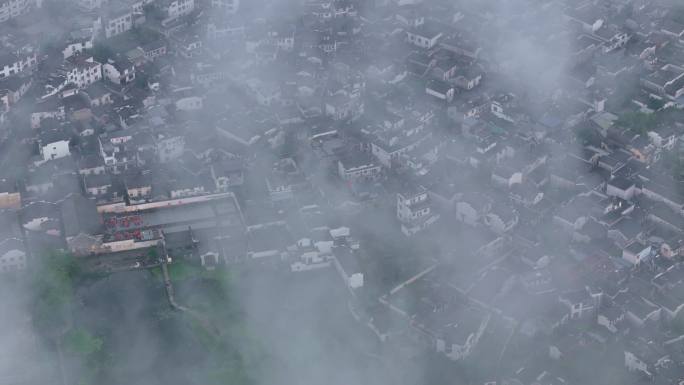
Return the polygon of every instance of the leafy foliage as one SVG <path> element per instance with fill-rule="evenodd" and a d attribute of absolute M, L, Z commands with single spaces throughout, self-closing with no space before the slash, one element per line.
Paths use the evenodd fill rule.
<path fill-rule="evenodd" d="M 661 114 L 651 114 L 639 112 L 629 112 L 622 115 L 616 120 L 615 124 L 619 126 L 624 127 L 635 133 L 644 134 L 654 129 L 661 121 Z"/>
<path fill-rule="evenodd" d="M 66 326 L 68 308 L 73 299 L 73 290 L 74 280 L 80 275 L 80 270 L 73 257 L 66 253 L 56 253 L 42 259 L 40 265 L 34 270 L 32 278 L 32 285 L 35 289 L 36 294 L 33 303 L 34 321 L 39 330 L 55 333 Z"/>
<path fill-rule="evenodd" d="M 108 59 L 114 58 L 115 54 L 111 47 L 105 44 L 98 43 L 93 46 L 90 52 L 93 56 L 94 60 L 101 63 L 106 63 Z"/>
<path fill-rule="evenodd" d="M 89 356 L 100 351 L 102 349 L 103 343 L 102 339 L 95 337 L 87 331 L 83 329 L 76 329 L 68 332 L 65 336 L 64 341 L 66 350 L 71 353 L 82 356 Z"/>

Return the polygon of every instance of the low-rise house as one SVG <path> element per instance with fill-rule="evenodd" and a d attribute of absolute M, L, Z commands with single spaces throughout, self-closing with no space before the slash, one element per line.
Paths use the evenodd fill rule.
<path fill-rule="evenodd" d="M 501 234 L 508 232 L 516 226 L 518 222 L 518 216 L 516 210 L 503 203 L 496 203 L 487 214 L 484 215 L 484 223 L 488 226 L 495 232 Z"/>
<path fill-rule="evenodd" d="M 647 134 L 649 140 L 658 148 L 663 149 L 672 150 L 677 142 L 678 138 L 675 130 L 659 130 L 658 132 L 654 131 L 649 131 Z"/>
<path fill-rule="evenodd" d="M 113 92 L 109 89 L 101 82 L 96 82 L 87 87 L 83 91 L 87 96 L 89 98 L 91 107 L 98 107 L 106 105 L 113 103 Z"/>
<path fill-rule="evenodd" d="M 427 22 L 411 28 L 406 31 L 407 35 L 407 41 L 412 44 L 425 49 L 431 49 L 436 46 L 439 40 L 443 36 L 443 32 L 439 30 L 435 24 Z"/>
<path fill-rule="evenodd" d="M 46 193 L 54 187 L 54 169 L 49 162 L 43 164 L 28 172 L 24 181 L 24 185 L 28 195 L 41 195 Z"/>
<path fill-rule="evenodd" d="M 196 175 L 186 170 L 180 168 L 171 173 L 171 179 L 168 183 L 169 196 L 173 199 L 202 195 L 209 191 L 212 187 L 209 178 L 205 178 L 201 175 Z"/>
<path fill-rule="evenodd" d="M 641 83 L 643 87 L 662 96 L 668 96 L 674 99 L 679 98 L 684 92 L 684 70 L 680 67 L 668 64 L 649 74 L 641 77 Z"/>
<path fill-rule="evenodd" d="M 158 162 L 166 163 L 176 159 L 182 156 L 185 148 L 185 136 L 180 135 L 169 132 L 170 133 L 164 133 L 157 135 L 156 141 L 155 143 Z"/>
<path fill-rule="evenodd" d="M 27 250 L 23 241 L 18 238 L 10 238 L 0 241 L 0 273 L 21 270 L 25 269 L 27 265 Z"/>
<path fill-rule="evenodd" d="M 339 160 L 338 161 L 338 173 L 341 179 L 347 181 L 360 181 L 377 180 L 380 175 L 382 169 L 380 164 L 377 163 L 377 160 L 368 153 L 359 151 L 351 153 Z"/>
<path fill-rule="evenodd" d="M 54 96 L 33 105 L 31 116 L 30 115 L 31 128 L 36 129 L 40 127 L 42 120 L 50 118 L 60 120 L 64 120 L 66 117 L 66 112 L 65 107 L 61 100 Z"/>
<path fill-rule="evenodd" d="M 169 41 L 174 51 L 181 56 L 188 59 L 195 57 L 203 53 L 202 49 L 204 44 L 200 35 L 189 29 L 183 29 L 175 32 Z"/>
<path fill-rule="evenodd" d="M 304 238 L 297 241 L 297 251 L 294 251 L 295 255 L 301 253 L 290 266 L 291 272 L 296 272 L 309 271 L 321 268 L 325 268 L 331 266 L 333 257 L 332 252 L 332 241 L 325 241 L 313 242 L 312 239 Z"/>
<path fill-rule="evenodd" d="M 437 58 L 434 62 L 430 69 L 431 75 L 434 79 L 444 81 L 448 81 L 453 78 L 458 70 L 464 63 L 460 60 L 456 59 L 453 55 L 445 55 Z"/>
<path fill-rule="evenodd" d="M 279 85 L 273 81 L 266 81 L 255 78 L 251 78 L 246 81 L 246 86 L 250 93 L 261 106 L 272 106 L 280 103 L 281 99 L 281 91 Z"/>
<path fill-rule="evenodd" d="M 591 316 L 596 310 L 596 299 L 591 296 L 586 290 L 582 289 L 563 293 L 559 297 L 560 303 L 566 307 L 570 319 L 579 319 Z"/>
<path fill-rule="evenodd" d="M 656 322 L 660 320 L 661 312 L 661 308 L 653 304 L 646 301 L 638 295 L 631 295 L 624 304 L 626 320 L 633 326 L 639 328 L 644 327 L 647 322 Z"/>
<path fill-rule="evenodd" d="M 625 247 L 636 240 L 641 239 L 643 233 L 642 224 L 639 220 L 629 216 L 622 216 L 617 221 L 613 222 L 608 230 L 607 237 L 613 241 L 617 245 L 621 247 Z"/>
<path fill-rule="evenodd" d="M 38 140 L 40 153 L 44 161 L 47 161 L 62 158 L 70 155 L 70 137 L 64 130 L 58 129 L 51 130 L 42 131 Z"/>
<path fill-rule="evenodd" d="M 665 185 L 652 181 L 644 182 L 640 189 L 641 195 L 656 202 L 663 202 L 677 212 L 681 212 L 684 208 L 684 196 L 680 194 L 674 188 L 663 186 Z M 671 181 L 672 185 L 678 182 Z"/>
<path fill-rule="evenodd" d="M 442 326 L 442 330 L 437 331 L 435 342 L 436 351 L 445 355 L 451 360 L 456 361 L 467 358 L 478 343 L 489 323 L 490 315 L 480 310 L 470 307 L 459 313 L 452 322 Z"/>
<path fill-rule="evenodd" d="M 340 275 L 348 288 L 351 290 L 357 289 L 363 287 L 364 283 L 364 276 L 357 256 L 351 248 L 347 247 L 334 247 L 332 250 L 334 258 L 334 264 L 337 271 Z"/>
<path fill-rule="evenodd" d="M 293 50 L 295 42 L 295 31 L 296 29 L 294 25 L 282 25 L 276 28 L 271 28 L 268 33 L 268 37 L 266 40 L 267 43 L 274 44 L 281 50 L 288 52 Z"/>
<path fill-rule="evenodd" d="M 588 220 L 586 213 L 576 210 L 574 206 L 568 205 L 569 206 L 564 206 L 558 211 L 554 214 L 553 219 L 554 223 L 558 224 L 565 229 L 573 231 L 576 230 L 580 230 Z"/>
<path fill-rule="evenodd" d="M 30 76 L 15 76 L 1 80 L 0 81 L 0 112 L 3 108 L 1 107 L 4 105 L 4 109 L 8 111 L 10 107 L 20 101 L 25 94 L 30 90 L 33 84 L 33 78 Z"/>
<path fill-rule="evenodd" d="M 638 190 L 635 182 L 627 178 L 620 176 L 616 176 L 607 182 L 606 187 L 606 195 L 618 197 L 622 199 L 627 201 L 631 201 L 634 197 Z"/>
<path fill-rule="evenodd" d="M 462 89 L 467 90 L 472 90 L 478 86 L 482 80 L 483 76 L 483 71 L 475 66 L 470 66 L 472 67 L 462 68 L 455 72 L 454 77 L 454 84 Z"/>
<path fill-rule="evenodd" d="M 622 29 L 615 25 L 606 25 L 594 32 L 594 36 L 598 37 L 602 41 L 603 47 L 603 52 L 607 53 L 619 49 L 624 48 L 633 36 L 631 32 L 625 29 Z"/>
<path fill-rule="evenodd" d="M 4 178 L 0 178 L 0 209 L 19 209 L 21 206 L 21 193 L 18 188 L 16 181 L 10 179 Z"/>
<path fill-rule="evenodd" d="M 679 232 L 684 231 L 684 216 L 681 215 L 673 210 L 665 204 L 661 202 L 655 202 L 652 206 L 648 207 L 648 211 L 645 219 L 655 224 L 664 230 L 666 229 L 670 231 Z M 651 232 L 651 236 L 656 235 Z"/>
<path fill-rule="evenodd" d="M 492 204 L 490 200 L 487 197 L 480 194 L 472 193 L 467 193 L 457 200 L 456 207 L 456 218 L 460 221 L 472 226 L 476 226 L 491 208 Z"/>
<path fill-rule="evenodd" d="M 102 71 L 105 78 L 109 81 L 117 85 L 121 85 L 122 86 L 131 83 L 135 78 L 136 72 L 134 64 L 128 59 L 124 57 L 119 57 L 112 59 L 108 59 L 108 61 L 102 65 Z"/>
<path fill-rule="evenodd" d="M 520 282 L 527 293 L 541 296 L 550 294 L 556 291 L 552 276 L 549 270 L 544 268 L 532 270 L 524 274 L 520 277 Z"/>
<path fill-rule="evenodd" d="M 604 327 L 612 333 L 617 333 L 620 325 L 621 325 L 625 318 L 625 313 L 623 309 L 619 306 L 614 305 L 610 305 L 602 308 L 598 311 L 597 318 L 597 324 Z"/>
<path fill-rule="evenodd" d="M 331 117 L 335 120 L 355 120 L 363 115 L 365 107 L 363 100 L 359 93 L 351 93 L 344 90 L 340 90 L 326 98 L 325 106 L 325 114 Z"/>
<path fill-rule="evenodd" d="M 166 55 L 168 51 L 168 45 L 164 39 L 159 37 L 140 46 L 143 52 L 144 58 L 149 61 L 153 61 L 157 59 Z"/>
<path fill-rule="evenodd" d="M 504 186 L 510 189 L 512 186 L 522 184 L 523 178 L 523 173 L 517 170 L 513 167 L 507 164 L 503 164 L 494 168 L 492 172 L 492 182 L 500 186 Z"/>
<path fill-rule="evenodd" d="M 99 154 L 89 154 L 82 157 L 78 162 L 78 172 L 80 175 L 101 174 L 106 172 L 104 161 Z"/>
<path fill-rule="evenodd" d="M 25 231 L 47 232 L 56 235 L 61 236 L 61 213 L 58 204 L 44 201 L 39 201 L 35 202 L 32 202 L 22 207 L 19 213 L 19 223 Z"/>
<path fill-rule="evenodd" d="M 379 301 L 399 316 L 407 320 L 418 342 L 423 342 L 426 347 L 444 355 L 454 361 L 462 360 L 470 356 L 479 343 L 490 322 L 491 316 L 488 312 L 465 302 L 458 296 L 454 290 L 443 285 L 431 275 L 436 266 L 434 265 L 403 283 L 384 296 Z M 409 298 L 415 298 L 415 300 L 407 300 Z"/>
<path fill-rule="evenodd" d="M 483 48 L 476 42 L 460 34 L 452 35 L 440 40 L 439 45 L 442 48 L 446 50 L 470 58 L 477 59 Z"/>
<path fill-rule="evenodd" d="M 656 375 L 658 369 L 670 360 L 664 349 L 652 341 L 635 341 L 624 349 L 624 364 L 628 371 L 633 372 L 639 372 L 644 375 L 651 378 Z"/>
<path fill-rule="evenodd" d="M 432 137 L 432 133 L 428 130 L 424 129 L 424 124 L 418 124 L 410 130 L 402 130 L 403 125 L 403 118 L 397 117 L 399 120 L 395 123 L 390 123 L 386 121 L 385 124 L 391 124 L 393 127 L 377 133 L 375 137 L 371 142 L 371 152 L 384 167 L 390 168 L 397 164 L 401 156 L 406 153 L 411 151 Z"/>
<path fill-rule="evenodd" d="M 83 11 L 90 12 L 91 12 L 99 8 L 104 4 L 106 4 L 106 0 L 76 0 L 75 3 L 76 7 Z"/>
<path fill-rule="evenodd" d="M 295 161 L 291 158 L 283 158 L 275 163 L 270 173 L 266 179 L 266 183 L 269 194 L 272 201 L 288 200 L 293 198 L 296 190 L 306 183 L 306 178 L 300 170 Z"/>
<path fill-rule="evenodd" d="M 281 258 L 287 255 L 289 247 L 295 243 L 288 227 L 283 221 L 248 226 L 247 231 L 248 257 L 257 260 L 262 259 Z"/>
<path fill-rule="evenodd" d="M 184 96 L 180 94 L 174 104 L 177 110 L 182 111 L 197 111 L 202 109 L 204 105 L 204 100 L 201 96 L 193 95 L 189 93 Z"/>
<path fill-rule="evenodd" d="M 633 265 L 639 265 L 639 264 L 647 261 L 654 256 L 655 252 L 651 245 L 645 245 L 638 241 L 634 241 L 626 246 L 622 251 L 622 258 Z"/>
<path fill-rule="evenodd" d="M 124 188 L 126 189 L 126 195 L 130 203 L 131 202 L 142 202 L 151 197 L 153 185 L 152 180 L 154 177 L 151 172 L 147 171 L 133 172 L 129 172 L 123 175 Z"/>
<path fill-rule="evenodd" d="M 0 212 L 0 273 L 19 270 L 26 268 L 26 257 L 27 251 L 23 239 L 22 232 L 20 227 L 19 218 L 15 210 L 8 210 L 2 209 Z"/>
<path fill-rule="evenodd" d="M 102 220 L 97 210 L 94 200 L 86 198 L 80 194 L 71 194 L 60 203 L 61 218 L 64 231 L 63 235 L 70 250 L 77 255 L 81 255 L 88 254 L 88 250 L 82 248 L 84 237 L 91 238 L 96 238 L 104 229 Z"/>
<path fill-rule="evenodd" d="M 587 32 L 593 33 L 599 30 L 604 25 L 605 19 L 602 11 L 599 6 L 591 3 L 585 3 L 575 7 L 570 7 L 566 9 L 563 16 L 567 20 L 576 23 L 580 26 Z"/>
<path fill-rule="evenodd" d="M 237 23 L 233 20 L 226 19 L 217 14 L 212 16 L 212 19 L 207 24 L 207 38 L 211 40 L 216 40 L 226 38 L 244 38 L 245 32 L 245 28 L 243 24 Z"/>
<path fill-rule="evenodd" d="M 530 177 L 525 179 L 525 183 L 519 184 L 515 184 L 511 186 L 510 198 L 515 202 L 526 207 L 532 207 L 540 203 L 544 197 L 544 193 L 540 190 L 539 186 L 535 183 L 533 178 L 540 175 L 538 174 L 533 174 L 531 179 Z"/>
<path fill-rule="evenodd" d="M 426 88 L 425 90 L 427 94 L 436 97 L 436 98 L 447 102 L 452 102 L 454 95 L 454 88 L 448 83 L 443 81 L 437 80 L 431 80 L 426 84 Z"/>
<path fill-rule="evenodd" d="M 92 197 L 96 197 L 100 198 L 106 196 L 111 190 L 113 185 L 111 176 L 107 174 L 94 174 L 90 175 L 83 175 L 84 187 L 87 194 Z"/>
<path fill-rule="evenodd" d="M 568 203 L 564 205 L 554 213 L 553 221 L 560 226 L 571 231 L 581 229 L 590 218 L 600 218 L 604 213 L 603 203 L 605 196 L 594 191 L 587 193 L 583 193 L 576 196 Z"/>
<path fill-rule="evenodd" d="M 244 165 L 242 161 L 238 160 L 226 160 L 214 162 L 210 166 L 211 177 L 214 181 L 217 191 L 226 191 L 230 188 L 242 185 L 244 182 Z"/>

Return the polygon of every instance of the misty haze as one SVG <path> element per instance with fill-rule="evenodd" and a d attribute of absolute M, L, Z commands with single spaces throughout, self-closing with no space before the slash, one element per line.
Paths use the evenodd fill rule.
<path fill-rule="evenodd" d="M 684 0 L 0 0 L 0 385 L 684 385 Z"/>

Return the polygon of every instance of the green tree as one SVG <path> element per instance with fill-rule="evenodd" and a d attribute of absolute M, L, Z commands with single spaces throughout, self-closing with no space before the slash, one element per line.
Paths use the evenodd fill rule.
<path fill-rule="evenodd" d="M 64 343 L 66 350 L 70 353 L 85 357 L 89 356 L 100 351 L 102 348 L 103 343 L 102 339 L 94 336 L 84 329 L 75 329 L 77 330 L 72 330 L 67 333 L 64 338 Z"/>
<path fill-rule="evenodd" d="M 591 142 L 592 140 L 598 136 L 598 133 L 588 126 L 583 126 L 576 130 L 576 134 L 577 138 L 582 144 L 586 144 Z"/>
<path fill-rule="evenodd" d="M 96 43 L 90 51 L 96 61 L 102 63 L 106 63 L 108 59 L 113 58 L 115 55 L 114 51 L 108 45 L 100 43 Z"/>
<path fill-rule="evenodd" d="M 640 112 L 629 112 L 620 116 L 615 122 L 616 125 L 626 128 L 635 133 L 644 134 L 654 129 L 660 122 L 662 116 L 657 113 L 651 114 Z"/>
<path fill-rule="evenodd" d="M 69 313 L 69 307 L 72 302 L 74 281 L 80 274 L 80 269 L 73 257 L 66 253 L 55 253 L 40 259 L 37 267 L 33 270 L 32 285 L 35 289 L 35 296 L 33 300 L 33 318 L 38 329 L 50 333 L 58 333 L 66 327 Z"/>

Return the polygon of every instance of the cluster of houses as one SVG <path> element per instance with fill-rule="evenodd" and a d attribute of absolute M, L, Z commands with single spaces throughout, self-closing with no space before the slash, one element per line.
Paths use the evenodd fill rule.
<path fill-rule="evenodd" d="M 511 82 L 510 73 L 495 63 L 472 23 L 502 16 L 482 5 L 436 16 L 439 5 L 422 4 L 391 8 L 403 25 L 405 44 L 414 48 L 404 55 L 403 77 L 383 90 L 383 124 L 363 122 L 363 130 L 382 175 L 403 174 L 404 187 L 396 192 L 396 217 L 405 236 L 420 238 L 423 233 L 451 234 L 437 239 L 447 251 L 430 266 L 380 297 L 380 302 L 425 344 L 450 358 L 478 365 L 489 356 L 489 372 L 499 372 L 501 359 L 516 370 L 506 375 L 483 375 L 483 384 L 524 384 L 601 383 L 600 376 L 583 377 L 583 357 L 594 355 L 618 367 L 597 366 L 595 370 L 609 372 L 628 383 L 680 384 L 683 378 L 681 308 L 684 304 L 677 291 L 681 281 L 684 232 L 684 191 L 680 163 L 684 130 L 682 94 L 684 20 L 680 12 L 663 4 L 647 2 L 549 2 L 530 17 L 558 17 L 560 28 L 555 43 L 572 42 L 564 64 L 569 68 L 547 99 L 536 99 L 534 85 Z M 378 316 L 375 328 L 384 339 L 406 331 Z M 386 137 L 397 124 L 399 135 Z M 470 47 L 454 49 L 459 42 Z M 466 38 L 470 31 L 477 39 Z M 449 118 L 436 120 L 442 113 Z"/>
<path fill-rule="evenodd" d="M 252 74 L 236 86 L 232 96 L 226 87 L 238 69 L 224 65 L 234 41 L 225 42 L 225 29 L 241 20 L 239 1 L 217 1 L 200 5 L 192 0 L 119 2 L 86 0 L 67 4 L 70 29 L 63 31 L 50 49 L 34 43 L 41 40 L 32 28 L 21 28 L 22 17 L 38 24 L 44 16 L 42 4 L 28 3 L 17 20 L 4 25 L 0 94 L 2 98 L 3 146 L 16 149 L 2 158 L 6 168 L 0 188 L 0 216 L 5 224 L 0 242 L 0 270 L 8 272 L 30 268 L 30 263 L 58 250 L 66 250 L 95 270 L 104 271 L 147 267 L 160 262 L 153 257 L 159 248 L 171 258 L 189 258 L 209 268 L 228 263 L 255 261 L 297 272 L 333 266 L 350 290 L 364 285 L 356 258 L 359 246 L 345 226 L 331 224 L 319 205 L 322 201 L 293 157 L 269 158 L 265 173 L 258 172 L 257 188 L 252 186 L 246 176 L 259 148 L 283 145 L 283 128 L 291 123 L 304 124 L 298 106 L 284 104 L 279 86 Z M 362 112 L 361 76 L 342 66 L 329 80 L 330 96 L 338 101 L 327 106 L 314 103 L 322 99 L 311 90 L 303 90 L 315 118 L 327 110 L 338 121 Z M 251 43 L 244 39 L 243 56 L 272 44 L 285 52 L 293 50 L 293 26 L 268 26 L 259 21 L 254 24 L 229 27 L 231 37 L 247 39 L 247 27 L 266 32 Z M 254 187 L 264 193 L 264 201 L 250 199 Z M 217 100 L 235 99 L 218 109 Z M 272 106 L 276 115 L 266 113 Z"/>
<path fill-rule="evenodd" d="M 37 44 L 36 30 L 10 23 L 41 15 L 41 2 L 0 1 L 0 45 L 0 139 L 8 146 L 29 155 L 0 157 L 0 271 L 23 269 L 48 250 L 62 249 L 111 269 L 108 259 L 138 257 L 135 267 L 144 267 L 148 250 L 162 244 L 171 257 L 189 257 L 208 268 L 248 260 L 298 273 L 325 268 L 335 269 L 357 302 L 358 313 L 383 341 L 406 333 L 450 360 L 488 362 L 482 376 L 482 384 L 546 384 L 589 383 L 578 363 L 590 355 L 614 364 L 626 381 L 679 384 L 684 378 L 684 181 L 684 11 L 663 2 L 631 0 L 542 1 L 521 11 L 498 9 L 487 2 L 310 0 L 285 15 L 267 1 L 261 8 L 234 0 L 78 0 L 71 3 L 70 26 L 49 49 Z M 366 255 L 350 216 L 382 217 L 388 206 L 395 217 L 383 224 L 411 242 L 438 242 L 440 252 L 424 260 L 419 269 L 368 305 L 358 293 L 375 284 L 364 270 Z M 515 72 L 521 56 L 548 49 L 559 58 L 539 66 L 539 73 Z M 508 35 L 523 36 L 532 51 L 505 49 Z"/>

